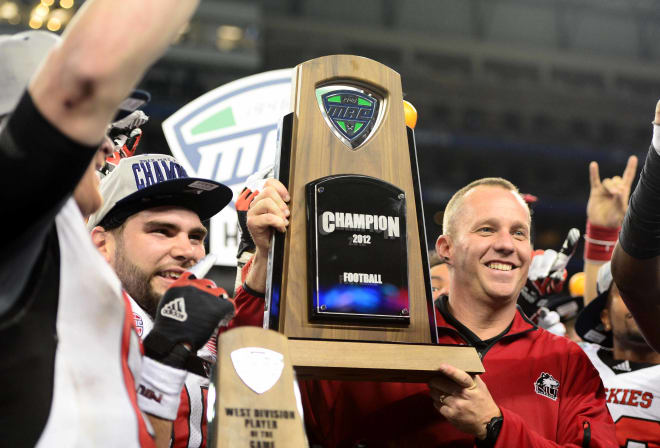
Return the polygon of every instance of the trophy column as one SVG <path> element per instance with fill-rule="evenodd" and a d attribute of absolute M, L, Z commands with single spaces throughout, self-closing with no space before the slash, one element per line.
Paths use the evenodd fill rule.
<path fill-rule="evenodd" d="M 293 113 L 284 117 L 276 174 L 290 192 L 290 223 L 286 235 L 276 235 L 270 258 L 266 305 L 265 326 L 283 333 L 297 348 L 291 350 L 293 363 L 299 375 L 306 370 L 300 363 L 312 365 L 316 361 L 299 359 L 299 353 L 320 354 L 334 352 L 330 345 L 339 345 L 343 360 L 351 356 L 356 342 L 373 344 L 371 359 L 385 346 L 387 358 L 407 358 L 410 350 L 419 351 L 428 361 L 426 374 L 411 373 L 416 378 L 428 378 L 440 363 L 449 362 L 464 370 L 476 373 L 483 370 L 475 349 L 457 346 L 443 352 L 437 345 L 435 314 L 430 289 L 430 279 L 414 135 L 405 125 L 400 76 L 393 70 L 375 61 L 358 56 L 336 55 L 310 60 L 296 67 L 292 95 Z M 398 370 L 406 366 L 390 370 L 375 369 L 371 379 L 406 378 Z M 338 371 L 351 372 L 349 365 L 323 373 L 313 367 L 311 375 L 334 376 Z M 343 378 L 362 377 L 357 373 Z M 313 347 L 308 352 L 302 345 Z"/>

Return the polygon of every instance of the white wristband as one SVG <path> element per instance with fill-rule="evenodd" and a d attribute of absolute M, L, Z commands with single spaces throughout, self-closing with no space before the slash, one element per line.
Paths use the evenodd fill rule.
<path fill-rule="evenodd" d="M 660 155 L 660 124 L 653 123 L 653 133 L 652 144 L 656 152 Z"/>
<path fill-rule="evenodd" d="M 157 417 L 168 420 L 175 420 L 179 406 L 180 400 L 180 396 L 187 372 L 184 370 L 178 369 L 165 365 L 145 356 L 142 360 L 142 366 L 141 377 L 137 389 L 138 405 L 141 410 Z"/>

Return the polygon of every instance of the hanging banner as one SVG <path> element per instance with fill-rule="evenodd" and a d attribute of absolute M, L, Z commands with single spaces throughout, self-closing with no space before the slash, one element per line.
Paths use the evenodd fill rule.
<path fill-rule="evenodd" d="M 234 193 L 233 202 L 212 219 L 210 226 L 210 251 L 218 256 L 216 265 L 235 266 L 239 234 L 234 203 L 249 176 L 274 163 L 276 149 L 278 124 L 284 115 L 290 112 L 290 105 L 292 68 L 262 73 L 240 79 L 219 87 L 190 102 L 164 121 L 162 127 L 172 153 L 184 167 L 190 176 L 213 179 L 230 187 Z"/>

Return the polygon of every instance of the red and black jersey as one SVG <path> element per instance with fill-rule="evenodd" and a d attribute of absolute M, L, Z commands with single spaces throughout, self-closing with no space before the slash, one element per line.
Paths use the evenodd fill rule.
<path fill-rule="evenodd" d="M 616 426 L 616 432 L 619 446 L 626 447 L 637 447 L 660 448 L 660 365 L 656 365 L 615 359 L 611 350 L 606 349 L 594 344 L 580 344 L 598 371 L 605 387 L 607 405 Z"/>

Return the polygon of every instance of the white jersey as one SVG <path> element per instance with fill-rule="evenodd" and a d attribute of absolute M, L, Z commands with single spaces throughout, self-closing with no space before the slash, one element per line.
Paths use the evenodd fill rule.
<path fill-rule="evenodd" d="M 174 438 L 171 448 L 196 448 L 205 447 L 207 442 L 207 422 L 205 414 L 208 388 L 210 382 L 208 378 L 188 372 L 186 378 L 176 419 L 173 423 L 173 434 Z M 129 298 L 138 334 L 143 340 L 153 328 L 153 319 L 132 297 L 128 296 Z M 197 353 L 199 357 L 215 364 L 216 356 L 215 336 Z"/>
<path fill-rule="evenodd" d="M 580 343 L 582 347 L 598 371 L 605 387 L 606 399 L 608 408 L 616 425 L 616 429 L 619 446 L 630 448 L 647 447 L 660 448 L 660 365 L 652 365 L 632 362 L 625 360 L 614 360 L 611 350 L 605 349 L 596 344 Z"/>
<path fill-rule="evenodd" d="M 55 354 L 55 366 L 52 404 L 48 419 L 37 445 L 41 447 L 135 447 L 152 445 L 153 441 L 146 431 L 153 433 L 147 421 L 138 409 L 135 392 L 135 380 L 141 368 L 140 341 L 132 326 L 119 280 L 111 268 L 93 245 L 79 210 L 73 199 L 69 199 L 60 211 L 55 219 L 60 253 L 60 271 L 59 298 L 56 323 L 58 342 Z"/>

